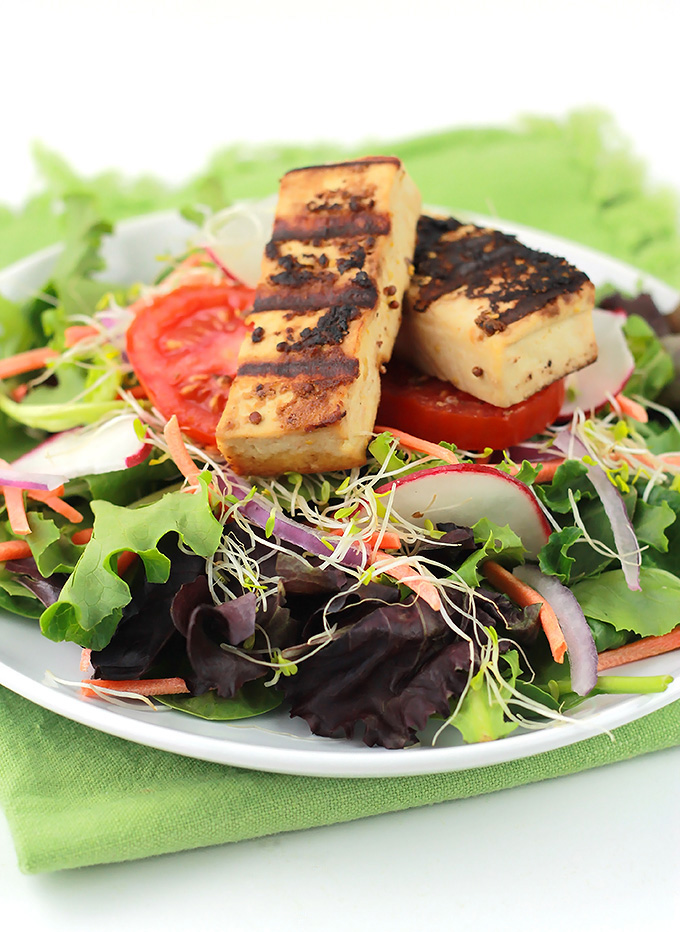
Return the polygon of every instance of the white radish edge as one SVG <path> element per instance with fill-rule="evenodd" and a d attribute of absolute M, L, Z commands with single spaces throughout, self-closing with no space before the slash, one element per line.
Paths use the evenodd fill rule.
<path fill-rule="evenodd" d="M 69 480 L 88 475 L 97 475 L 132 467 L 144 461 L 151 453 L 152 445 L 138 437 L 135 428 L 136 415 L 124 413 L 106 421 L 96 427 L 76 428 L 53 435 L 31 451 L 15 460 L 11 465 L 18 474 L 27 476 L 39 472 L 52 476 L 53 488 Z"/>
<path fill-rule="evenodd" d="M 375 491 L 381 495 L 394 488 L 393 509 L 407 520 L 422 527 L 428 518 L 435 524 L 451 522 L 468 527 L 485 517 L 499 526 L 509 525 L 520 538 L 529 556 L 535 558 L 550 536 L 551 528 L 533 491 L 522 482 L 497 469 L 476 465 L 459 464 L 424 469 L 410 475 L 392 480 Z M 441 487 L 441 491 L 430 490 L 434 497 L 441 495 L 444 500 L 444 507 L 438 504 L 437 515 L 428 514 L 426 510 L 414 514 L 411 507 L 405 504 L 404 491 L 414 491 L 414 483 L 431 483 L 434 478 Z M 481 488 L 472 515 L 469 510 L 470 498 L 458 504 L 452 503 L 446 512 L 447 484 L 455 483 L 456 478 L 464 477 L 468 479 L 475 476 Z M 492 488 L 500 493 L 497 512 L 490 504 L 494 497 L 484 493 L 484 488 L 489 489 L 489 483 L 494 483 Z M 521 518 L 508 516 L 508 505 L 513 496 L 519 507 Z"/>
<path fill-rule="evenodd" d="M 598 347 L 598 357 L 596 361 L 567 377 L 565 401 L 557 419 L 562 422 L 569 419 L 577 408 L 587 412 L 600 410 L 608 403 L 611 397 L 620 394 L 635 369 L 634 359 L 627 343 L 623 330 L 627 315 L 622 311 L 611 311 L 595 308 L 593 312 L 593 324 Z"/>

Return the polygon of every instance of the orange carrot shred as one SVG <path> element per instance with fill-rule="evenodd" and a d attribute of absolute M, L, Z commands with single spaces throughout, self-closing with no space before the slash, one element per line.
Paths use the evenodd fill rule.
<path fill-rule="evenodd" d="M 73 523 L 80 523 L 83 519 L 83 515 L 70 505 L 62 500 L 55 491 L 47 492 L 40 490 L 28 490 L 27 495 L 30 499 L 41 502 L 54 511 L 66 518 Z"/>
<path fill-rule="evenodd" d="M 136 560 L 138 555 L 132 551 L 122 551 L 117 558 L 117 573 L 120 577 L 125 573 Z"/>
<path fill-rule="evenodd" d="M 60 355 L 54 350 L 47 347 L 43 347 L 34 349 L 8 357 L 0 361 L 0 379 L 5 379 L 37 369 L 44 368 L 49 361 L 58 357 Z"/>
<path fill-rule="evenodd" d="M 87 544 L 92 537 L 93 532 L 93 528 L 84 528 L 86 529 L 81 529 L 75 532 L 74 533 L 71 538 L 73 544 L 80 545 Z"/>
<path fill-rule="evenodd" d="M 371 562 L 381 572 L 401 582 L 413 591 L 436 611 L 441 610 L 441 599 L 438 591 L 432 582 L 408 565 L 382 566 L 393 561 L 393 556 L 377 549 L 373 554 Z"/>
<path fill-rule="evenodd" d="M 616 404 L 622 414 L 642 423 L 648 423 L 648 415 L 646 409 L 640 404 L 622 394 L 618 394 L 613 398 Z"/>
<path fill-rule="evenodd" d="M 379 540 L 381 548 L 390 549 L 399 549 L 401 545 L 401 538 L 396 532 L 390 531 L 385 531 L 384 533 L 378 532 L 374 532 L 367 537 L 363 538 L 363 543 L 370 549 L 374 549 Z M 333 528 L 323 532 L 332 536 L 341 536 L 344 531 L 340 528 Z"/>
<path fill-rule="evenodd" d="M 14 534 L 21 535 L 26 535 L 31 533 L 31 529 L 29 525 L 24 502 L 23 490 L 17 487 L 3 486 L 2 490 L 5 500 L 10 526 Z"/>
<path fill-rule="evenodd" d="M 102 688 L 134 693 L 143 696 L 171 695 L 190 692 L 183 678 L 176 678 L 137 680 L 123 680 L 119 681 L 99 679 L 86 679 L 82 680 L 81 695 L 95 697 L 97 693 L 89 687 L 94 686 Z"/>
<path fill-rule="evenodd" d="M 680 452 L 672 452 L 668 453 L 660 454 L 657 458 L 661 461 L 663 465 L 674 466 L 680 466 Z"/>
<path fill-rule="evenodd" d="M 680 625 L 667 634 L 659 636 L 650 636 L 623 646 L 605 651 L 598 655 L 598 672 L 631 662 L 655 656 L 680 648 Z"/>
<path fill-rule="evenodd" d="M 198 485 L 198 478 L 200 471 L 189 454 L 183 439 L 176 415 L 173 415 L 165 425 L 163 433 L 171 456 L 180 471 L 193 487 Z"/>
<path fill-rule="evenodd" d="M 90 337 L 96 337 L 100 335 L 100 331 L 96 327 L 89 325 L 76 325 L 65 328 L 64 337 L 66 347 L 71 348 L 79 342 Z"/>
<path fill-rule="evenodd" d="M 389 427 L 374 426 L 374 433 L 389 432 L 398 441 L 400 445 L 407 449 L 432 455 L 453 465 L 459 464 L 459 459 L 453 452 L 432 442 L 421 439 L 399 430 Z"/>
<path fill-rule="evenodd" d="M 80 663 L 79 668 L 81 672 L 86 672 L 91 665 L 91 649 L 87 648 L 83 648 L 81 652 Z"/>
<path fill-rule="evenodd" d="M 0 542 L 0 562 L 11 560 L 23 559 L 31 555 L 31 551 L 28 543 L 22 540 L 9 540 L 11 541 Z"/>
<path fill-rule="evenodd" d="M 507 570 L 494 561 L 488 559 L 482 566 L 482 573 L 498 590 L 506 594 L 521 607 L 526 607 L 539 603 L 543 603 L 539 612 L 539 619 L 549 644 L 553 659 L 559 663 L 563 662 L 567 647 L 565 638 L 553 609 L 539 593 L 520 580 Z"/>
<path fill-rule="evenodd" d="M 396 532 L 388 531 L 383 532 L 375 532 L 365 539 L 365 543 L 370 549 L 374 549 L 380 543 L 380 549 L 399 549 L 401 545 L 401 538 Z"/>
<path fill-rule="evenodd" d="M 21 402 L 28 392 L 28 385 L 24 384 L 20 384 L 11 390 L 9 394 L 12 400 L 17 403 Z"/>
<path fill-rule="evenodd" d="M 136 385 L 129 389 L 127 389 L 128 394 L 137 399 L 146 399 L 148 396 L 145 388 L 141 385 Z"/>

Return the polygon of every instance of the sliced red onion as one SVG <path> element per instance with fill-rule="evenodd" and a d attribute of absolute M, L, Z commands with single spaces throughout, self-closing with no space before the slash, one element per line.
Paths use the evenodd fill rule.
<path fill-rule="evenodd" d="M 281 539 L 310 553 L 327 558 L 333 553 L 335 548 L 330 549 L 314 531 L 289 518 L 277 513 L 275 517 L 272 533 Z M 241 506 L 240 511 L 251 521 L 260 528 L 265 529 L 270 519 L 271 510 L 253 498 Z M 345 565 L 355 567 L 363 567 L 365 563 L 365 556 L 356 548 L 350 547 L 344 555 L 338 561 Z M 249 491 L 235 481 L 231 481 L 228 491 L 241 501 L 247 497 Z"/>
<path fill-rule="evenodd" d="M 572 592 L 555 578 L 545 575 L 536 566 L 524 565 L 516 568 L 513 572 L 516 577 L 537 591 L 553 609 L 560 625 L 567 645 L 571 675 L 571 686 L 578 695 L 585 696 L 596 686 L 597 678 L 598 654 L 591 630 L 580 606 Z"/>
<path fill-rule="evenodd" d="M 11 466 L 4 466 L 0 468 L 0 486 L 17 487 L 24 489 L 31 490 L 51 491 L 58 488 L 68 481 L 67 477 L 60 475 L 46 474 L 34 472 L 26 472 L 12 468 Z"/>
<path fill-rule="evenodd" d="M 640 577 L 641 551 L 633 526 L 628 516 L 623 499 L 602 468 L 596 463 L 585 463 L 588 477 L 599 496 L 612 529 L 616 548 L 628 588 L 632 590 L 640 590 Z M 567 456 L 582 459 L 590 455 L 588 450 L 581 440 L 566 429 L 557 433 L 553 445 Z"/>
<path fill-rule="evenodd" d="M 552 449 L 545 449 L 544 444 L 535 445 L 529 444 L 522 444 L 509 448 L 507 452 L 514 463 L 520 463 L 523 459 L 533 463 L 548 463 L 557 459 L 562 459 L 561 455 L 557 455 Z"/>

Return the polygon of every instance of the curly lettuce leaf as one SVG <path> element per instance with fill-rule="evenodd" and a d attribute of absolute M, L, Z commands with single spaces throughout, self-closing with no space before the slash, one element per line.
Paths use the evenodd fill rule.
<path fill-rule="evenodd" d="M 56 573 L 72 573 L 83 551 L 83 546 L 73 544 L 70 538 L 77 527 L 63 520 L 48 517 L 37 511 L 32 511 L 27 514 L 31 533 L 25 537 L 38 570 L 43 577 L 47 578 Z"/>
<path fill-rule="evenodd" d="M 476 587 L 480 585 L 482 578 L 480 567 L 485 560 L 492 559 L 511 566 L 524 562 L 525 550 L 519 537 L 508 525 L 501 527 L 483 517 L 471 529 L 478 549 L 467 557 L 456 571 L 457 575 L 469 586 Z"/>
<path fill-rule="evenodd" d="M 167 581 L 170 570 L 170 561 L 158 548 L 159 541 L 168 533 L 177 533 L 185 544 L 198 555 L 207 558 L 215 552 L 220 540 L 222 528 L 210 509 L 207 486 L 203 482 L 197 493 L 171 492 L 153 504 L 134 509 L 122 508 L 103 501 L 93 502 L 94 534 L 62 591 L 59 601 L 47 609 L 41 617 L 41 628 L 44 635 L 55 641 L 68 640 L 93 649 L 101 649 L 109 643 L 122 616 L 123 608 L 132 599 L 128 584 L 116 574 L 116 556 L 123 551 L 132 551 L 140 556 L 149 582 L 160 583 Z"/>

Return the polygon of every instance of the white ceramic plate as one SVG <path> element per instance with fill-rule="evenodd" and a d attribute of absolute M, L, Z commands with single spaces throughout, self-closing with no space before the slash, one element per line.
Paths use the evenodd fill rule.
<path fill-rule="evenodd" d="M 514 734 L 504 740 L 476 745 L 457 744 L 454 729 L 438 745 L 393 751 L 366 747 L 360 743 L 312 737 L 303 721 L 290 719 L 284 710 L 242 722 L 218 724 L 169 710 L 155 712 L 137 706 L 115 707 L 96 700 L 81 700 L 77 687 L 53 686 L 46 671 L 66 680 L 79 680 L 79 647 L 69 643 L 56 644 L 42 637 L 35 622 L 0 612 L 0 684 L 42 706 L 85 725 L 145 745 L 201 759 L 255 769 L 304 775 L 368 777 L 410 775 L 459 770 L 513 760 L 571 744 L 634 720 L 680 698 L 680 651 L 629 666 L 626 672 L 644 675 L 667 673 L 677 677 L 666 692 L 654 695 L 597 697 L 583 704 L 573 716 L 573 722 L 529 733 Z M 158 268 L 156 256 L 179 251 L 196 230 L 173 213 L 160 213 L 122 224 L 107 246 L 108 276 L 114 281 L 151 281 Z M 680 297 L 673 289 L 631 267 L 582 246 L 511 223 L 466 214 L 466 218 L 519 234 L 528 245 L 564 256 L 587 273 L 596 284 L 611 282 L 632 291 L 641 283 L 667 312 L 677 305 Z M 16 301 L 25 298 L 46 281 L 58 251 L 51 248 L 0 273 L 0 293 Z"/>

